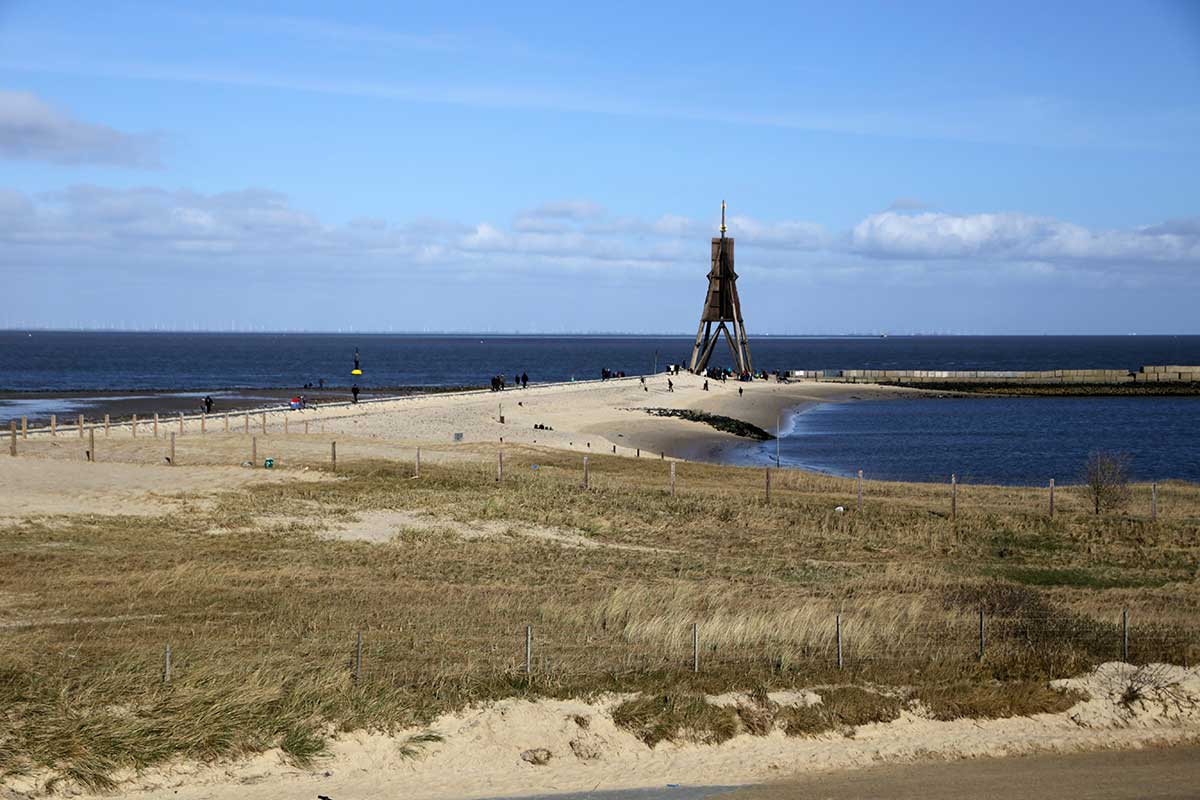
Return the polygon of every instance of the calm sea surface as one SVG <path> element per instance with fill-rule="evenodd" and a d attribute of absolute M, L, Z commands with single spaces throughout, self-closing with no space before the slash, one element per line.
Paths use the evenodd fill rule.
<path fill-rule="evenodd" d="M 492 375 L 527 372 L 535 382 L 599 377 L 602 367 L 641 375 L 665 364 L 690 358 L 691 337 L 549 336 L 427 336 L 403 335 L 91 333 L 0 331 L 0 390 L 6 391 L 261 388 L 289 388 L 324 379 L 327 384 L 349 386 L 354 348 L 361 350 L 364 386 L 485 384 Z M 1136 368 L 1144 364 L 1200 364 L 1200 336 L 1046 337 L 919 337 L 857 338 L 758 337 L 751 341 L 755 365 L 760 369 L 991 369 Z M 727 352 L 717 349 L 717 359 L 728 358 Z"/>
<path fill-rule="evenodd" d="M 0 391 L 38 392 L 242 389 L 289 388 L 324 379 L 328 386 L 348 386 L 355 347 L 360 350 L 364 375 L 357 381 L 364 387 L 481 385 L 493 375 L 527 372 L 533 382 L 595 378 L 604 367 L 638 375 L 690 357 L 691 337 L 330 335 L 94 333 L 0 331 Z M 859 468 L 876 478 L 943 481 L 953 472 L 965 481 L 1039 485 L 1050 477 L 1065 483 L 1077 477 L 1089 450 L 1103 449 L 1130 453 L 1135 474 L 1143 479 L 1200 479 L 1200 398 L 1114 397 L 1086 398 L 923 399 L 822 405 L 796 416 L 780 447 L 783 463 L 851 476 Z M 751 340 L 755 364 L 761 369 L 987 369 L 1130 368 L 1151 364 L 1200 364 L 1200 336 L 1045 337 L 759 337 Z M 750 455 L 760 461 L 775 457 L 773 444 Z M 22 413 L 11 399 L 3 403 L 9 414 Z M 40 400 L 43 413 L 55 411 Z"/>
<path fill-rule="evenodd" d="M 1200 483 L 1200 397 L 1134 397 L 1030 398 L 940 398 L 823 404 L 795 415 L 779 446 L 781 464 L 852 477 L 859 468 L 871 478 L 912 481 L 948 481 L 953 472 L 961 482 L 1018 485 L 1043 485 L 1052 477 L 1061 484 L 1078 482 L 1089 452 L 1099 450 L 1129 454 L 1132 474 L 1140 480 L 1182 479 Z M 754 460 L 762 464 L 775 461 L 774 442 L 756 448 Z"/>

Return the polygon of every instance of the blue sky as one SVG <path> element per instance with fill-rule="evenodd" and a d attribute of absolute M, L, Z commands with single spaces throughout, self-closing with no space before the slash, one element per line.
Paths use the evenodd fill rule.
<path fill-rule="evenodd" d="M 728 199 L 745 314 L 750 332 L 1197 333 L 1200 312 L 1200 2 L 1052 3 L 511 4 L 145 3 L 0 2 L 0 271 L 8 295 L 0 325 L 207 328 L 691 332 L 703 300 L 708 250 L 723 199 Z"/>

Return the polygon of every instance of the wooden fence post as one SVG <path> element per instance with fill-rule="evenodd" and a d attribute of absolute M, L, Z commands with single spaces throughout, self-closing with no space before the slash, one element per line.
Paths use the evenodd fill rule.
<path fill-rule="evenodd" d="M 180 411 L 178 414 L 178 418 L 179 434 L 182 435 L 184 434 L 184 412 Z"/>
<path fill-rule="evenodd" d="M 1055 488 L 1055 479 L 1051 478 L 1049 481 L 1049 516 L 1053 518 L 1055 507 L 1055 500 L 1054 496 Z"/>
<path fill-rule="evenodd" d="M 533 634 L 533 630 L 531 625 L 527 625 L 525 629 L 525 673 L 527 676 L 531 674 L 532 670 Z"/>
<path fill-rule="evenodd" d="M 978 658 L 981 662 L 984 658 L 985 650 L 985 610 L 981 607 L 979 611 L 978 624 L 978 637 L 979 651 Z"/>
<path fill-rule="evenodd" d="M 136 414 L 131 414 L 131 438 L 136 438 L 137 434 L 137 426 L 138 422 Z M 157 419 L 155 425 L 155 430 L 157 430 Z"/>
<path fill-rule="evenodd" d="M 200 416 L 200 431 L 202 435 L 206 433 L 206 424 L 207 412 L 202 412 Z"/>
<path fill-rule="evenodd" d="M 843 659 L 842 621 L 841 614 L 837 614 L 835 619 L 836 633 L 836 645 L 837 667 L 839 670 L 843 669 L 844 662 Z"/>
<path fill-rule="evenodd" d="M 857 510 L 861 512 L 863 504 L 863 470 L 859 469 L 857 472 Z"/>
<path fill-rule="evenodd" d="M 309 423 L 307 419 L 303 421 L 303 432 L 306 436 L 309 432 Z"/>
<path fill-rule="evenodd" d="M 676 496 L 676 468 L 675 462 L 671 462 L 669 471 L 670 475 L 670 494 L 672 498 Z"/>
<path fill-rule="evenodd" d="M 253 435 L 251 445 L 251 463 L 252 467 L 257 467 L 257 437 Z"/>
<path fill-rule="evenodd" d="M 169 464 L 174 467 L 176 460 L 176 453 L 175 442 L 176 436 L 175 432 L 170 432 L 169 453 Z"/>
<path fill-rule="evenodd" d="M 80 414 L 78 417 L 78 424 L 79 438 L 84 438 L 84 430 L 85 426 L 84 415 Z"/>
<path fill-rule="evenodd" d="M 11 420 L 10 423 L 10 456 L 15 457 L 17 456 L 17 424 L 15 420 Z"/>
<path fill-rule="evenodd" d="M 1122 660 L 1127 663 L 1129 659 L 1129 624 L 1128 609 L 1122 609 Z"/>
<path fill-rule="evenodd" d="M 951 521 L 956 520 L 957 498 L 957 481 L 956 474 L 952 474 L 951 479 Z"/>
<path fill-rule="evenodd" d="M 765 469 L 765 500 L 767 504 L 771 504 L 771 470 L 769 467 Z"/>
<path fill-rule="evenodd" d="M 283 431 L 285 436 L 289 434 L 289 417 L 286 412 L 283 417 Z"/>
<path fill-rule="evenodd" d="M 21 436 L 22 440 L 27 440 L 28 434 L 27 417 L 22 415 L 21 420 Z"/>
<path fill-rule="evenodd" d="M 589 488 L 590 483 L 589 468 L 589 458 L 585 455 L 583 458 L 583 479 L 582 486 L 585 490 Z"/>
<path fill-rule="evenodd" d="M 416 451 L 415 462 L 415 468 L 414 477 L 420 477 L 421 457 L 421 448 L 417 447 Z"/>
<path fill-rule="evenodd" d="M 56 415 L 52 414 L 50 416 L 50 431 L 52 437 L 56 437 Z"/>
<path fill-rule="evenodd" d="M 693 673 L 699 674 L 699 654 L 700 650 L 699 643 L 699 628 L 698 623 L 693 623 L 692 629 L 693 647 Z"/>
<path fill-rule="evenodd" d="M 250 429 L 249 418 L 249 413 L 245 411 L 244 418 L 244 431 L 247 435 Z"/>
<path fill-rule="evenodd" d="M 104 418 L 104 434 L 106 438 L 109 434 L 110 422 L 110 415 L 105 413 Z"/>
<path fill-rule="evenodd" d="M 336 440 L 331 443 L 331 460 L 332 470 L 336 472 L 337 464 L 337 455 Z"/>
<path fill-rule="evenodd" d="M 496 479 L 498 483 L 503 481 L 503 450 L 498 451 L 497 470 L 497 474 Z"/>
<path fill-rule="evenodd" d="M 635 457 L 640 458 L 640 448 L 637 448 Z"/>
<path fill-rule="evenodd" d="M 159 419 L 159 415 L 156 411 L 153 416 L 153 437 L 158 438 Z"/>
<path fill-rule="evenodd" d="M 223 415 L 224 419 L 224 432 L 228 433 L 230 429 L 229 418 L 229 413 L 225 411 Z"/>
<path fill-rule="evenodd" d="M 363 643 L 362 631 L 358 631 L 357 636 L 354 673 L 354 683 L 359 683 L 361 679 Z"/>
<path fill-rule="evenodd" d="M 95 437 L 95 430 L 94 428 L 89 431 L 89 460 L 94 464 L 96 460 Z"/>
<path fill-rule="evenodd" d="M 265 436 L 267 432 L 267 416 L 266 412 L 261 412 L 261 427 L 263 435 Z"/>
<path fill-rule="evenodd" d="M 1157 490 L 1157 482 L 1152 482 L 1151 505 L 1151 514 L 1152 520 L 1157 520 L 1158 513 Z"/>

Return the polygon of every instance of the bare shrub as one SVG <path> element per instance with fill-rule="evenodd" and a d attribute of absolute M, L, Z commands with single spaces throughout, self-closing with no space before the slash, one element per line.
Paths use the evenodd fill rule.
<path fill-rule="evenodd" d="M 923 704 L 933 719 L 947 721 L 961 718 L 990 719 L 1032 715 L 1038 713 L 1058 713 L 1068 709 L 1085 698 L 1080 693 L 1055 689 L 1045 683 L 1030 681 L 1016 681 L 989 685 L 959 683 L 951 685 L 919 688 L 914 697 Z"/>
<path fill-rule="evenodd" d="M 839 728 L 846 730 L 873 723 L 890 722 L 899 718 L 902 706 L 899 699 L 852 686 L 818 690 L 822 700 L 820 704 L 787 708 L 781 711 L 779 716 L 786 736 L 810 736 Z"/>
<path fill-rule="evenodd" d="M 652 748 L 661 741 L 688 741 L 709 744 L 720 744 L 738 733 L 738 718 L 736 709 L 709 704 L 704 694 L 693 690 L 676 689 L 657 695 L 643 696 L 626 701 L 613 710 L 613 720 L 618 726 L 630 731 Z"/>
<path fill-rule="evenodd" d="M 1130 458 L 1127 454 L 1094 451 L 1089 455 L 1084 472 L 1084 487 L 1087 497 L 1091 500 L 1095 514 L 1099 515 L 1103 510 L 1117 510 L 1126 506 L 1130 500 L 1128 470 Z"/>

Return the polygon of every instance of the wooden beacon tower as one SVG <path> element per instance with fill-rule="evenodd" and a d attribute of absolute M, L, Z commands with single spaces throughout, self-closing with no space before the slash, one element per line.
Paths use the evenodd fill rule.
<path fill-rule="evenodd" d="M 689 368 L 692 373 L 700 373 L 706 369 L 718 340 L 723 333 L 731 351 L 734 369 L 739 373 L 754 373 L 736 285 L 737 276 L 734 270 L 734 238 L 726 238 L 725 205 L 723 200 L 720 230 L 720 237 L 711 239 L 711 267 L 708 277 L 709 283 Z"/>

